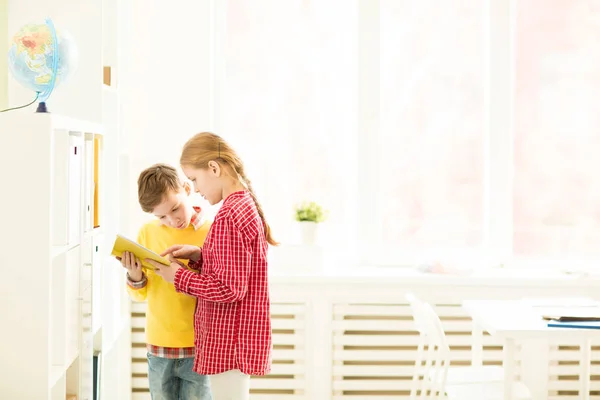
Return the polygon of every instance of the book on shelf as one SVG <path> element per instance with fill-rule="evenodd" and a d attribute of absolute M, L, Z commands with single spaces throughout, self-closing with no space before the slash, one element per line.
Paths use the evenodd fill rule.
<path fill-rule="evenodd" d="M 96 135 L 94 138 L 93 154 L 94 158 L 93 167 L 93 224 L 94 229 L 100 227 L 100 208 L 99 199 L 100 201 L 99 190 L 101 189 L 99 184 L 100 172 L 100 160 L 102 148 L 102 139 L 101 135 Z"/>
<path fill-rule="evenodd" d="M 82 179 L 83 157 L 83 138 L 80 134 L 69 133 L 69 140 L 68 176 L 68 225 L 67 229 L 68 235 L 68 243 L 75 243 L 78 239 L 81 220 L 81 200 L 82 190 L 81 185 Z"/>

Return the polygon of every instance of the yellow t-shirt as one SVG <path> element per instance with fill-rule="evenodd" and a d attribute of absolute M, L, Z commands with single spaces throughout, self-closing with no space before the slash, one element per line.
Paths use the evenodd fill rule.
<path fill-rule="evenodd" d="M 143 270 L 147 277 L 147 284 L 143 288 L 135 289 L 127 285 L 127 290 L 132 300 L 142 302 L 147 300 L 146 325 L 146 337 L 147 343 L 157 346 L 178 348 L 185 347 L 194 347 L 194 315 L 196 304 L 196 298 L 176 292 L 173 284 L 165 281 L 151 270 Z M 169 247 L 176 244 L 190 244 L 202 247 L 211 224 L 207 222 L 195 229 L 192 223 L 184 230 L 164 226 L 158 221 L 153 221 L 144 225 L 140 230 L 138 236 L 138 243 L 159 254 Z"/>

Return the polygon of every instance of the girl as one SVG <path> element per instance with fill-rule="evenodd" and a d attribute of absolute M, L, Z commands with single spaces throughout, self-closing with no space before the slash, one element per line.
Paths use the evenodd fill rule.
<path fill-rule="evenodd" d="M 184 173 L 194 184 L 195 190 L 213 205 L 223 201 L 202 248 L 188 245 L 176 245 L 167 249 L 163 254 L 173 260 L 169 267 L 153 262 L 158 272 L 166 281 L 173 282 L 177 291 L 198 297 L 195 318 L 195 338 L 196 356 L 193 370 L 199 374 L 210 375 L 212 393 L 215 400 L 247 400 L 249 396 L 249 376 L 254 375 L 264 375 L 270 371 L 271 357 L 271 346 L 270 302 L 268 289 L 267 256 L 268 244 L 276 245 L 241 161 L 233 149 L 219 136 L 209 133 L 200 133 L 191 138 L 184 146 L 180 161 Z M 202 272 L 196 273 L 180 266 L 176 259 L 190 259 L 190 264 Z"/>

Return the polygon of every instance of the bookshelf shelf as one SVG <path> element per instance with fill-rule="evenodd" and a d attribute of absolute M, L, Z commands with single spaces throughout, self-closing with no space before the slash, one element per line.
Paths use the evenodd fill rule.
<path fill-rule="evenodd" d="M 5 330 L 1 333 L 0 347 L 3 357 L 0 361 L 0 373 L 9 378 L 0 380 L 0 393 L 7 394 L 8 398 L 63 399 L 65 394 L 76 394 L 78 400 L 92 400 L 94 351 L 110 352 L 111 357 L 101 357 L 100 374 L 112 375 L 130 360 L 130 350 L 122 344 L 129 342 L 129 320 L 122 317 L 129 314 L 129 306 L 124 288 L 122 269 L 106 250 L 119 230 L 119 185 L 107 182 L 119 182 L 119 170 L 103 158 L 118 159 L 118 143 L 109 128 L 100 134 L 87 130 L 94 125 L 49 114 L 16 112 L 0 115 L 0 147 L 0 168 L 10 172 L 4 181 L 18 197 L 0 195 L 0 206 L 9 209 L 17 201 L 22 209 L 36 212 L 9 213 L 5 221 L 11 228 L 11 235 L 3 244 L 14 250 L 4 255 L 2 261 L 19 267 L 6 269 L 4 278 L 0 282 L 0 289 L 6 302 L 16 305 L 3 313 L 3 324 L 20 328 Z M 32 375 L 30 359 L 35 359 L 41 366 Z M 102 400 L 114 399 L 115 392 L 108 390 Z M 32 185 L 27 176 L 37 176 L 40 184 Z M 27 267 L 23 267 L 23 254 L 31 254 Z M 18 282 L 28 282 L 27 290 Z M 102 151 L 94 151 L 99 143 Z M 25 153 L 28 161 L 23 163 Z"/>
<path fill-rule="evenodd" d="M 50 371 L 49 382 L 49 389 L 53 389 L 55 385 L 60 384 L 65 384 L 59 381 L 63 378 L 66 371 L 66 368 L 63 366 L 52 366 Z"/>
<path fill-rule="evenodd" d="M 67 253 L 69 251 L 75 248 L 81 244 L 78 242 L 76 242 L 68 245 L 56 246 L 51 246 L 51 258 L 53 259 Z"/>
<path fill-rule="evenodd" d="M 131 390 L 129 367 L 131 353 L 129 320 L 122 317 L 130 312 L 124 285 L 124 272 L 106 250 L 121 230 L 122 168 L 119 163 L 122 146 L 120 73 L 124 66 L 118 55 L 123 53 L 125 24 L 122 16 L 130 0 L 90 0 L 85 2 L 30 0 L 9 0 L 5 19 L 8 33 L 17 32 L 23 24 L 41 22 L 50 15 L 58 29 L 68 30 L 78 45 L 78 67 L 74 74 L 57 88 L 48 101 L 49 114 L 34 113 L 35 107 L 0 114 L 0 166 L 6 191 L 0 198 L 0 206 L 9 211 L 19 205 L 19 210 L 9 214 L 3 222 L 11 228 L 3 245 L 12 251 L 2 252 L 0 262 L 4 274 L 0 287 L 4 302 L 11 305 L 2 311 L 2 324 L 11 328 L 0 332 L 0 397 L 9 399 L 65 400 L 67 395 L 76 395 L 77 400 L 112 400 L 129 398 Z M 26 103 L 32 96 L 31 91 L 9 78 L 7 106 L 12 107 Z M 101 391 L 94 387 L 94 360 L 101 360 L 96 371 L 102 383 Z M 104 67 L 108 67 L 108 86 L 103 83 L 106 76 Z"/>

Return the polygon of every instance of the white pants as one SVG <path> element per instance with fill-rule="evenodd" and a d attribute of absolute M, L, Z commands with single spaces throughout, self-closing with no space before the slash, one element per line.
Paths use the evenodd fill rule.
<path fill-rule="evenodd" d="M 212 400 L 249 400 L 250 380 L 250 376 L 244 374 L 239 370 L 231 370 L 220 374 L 209 376 L 212 395 Z"/>

